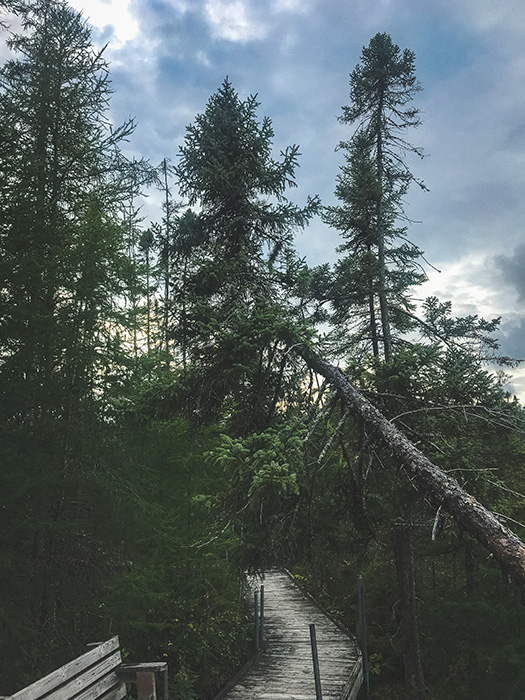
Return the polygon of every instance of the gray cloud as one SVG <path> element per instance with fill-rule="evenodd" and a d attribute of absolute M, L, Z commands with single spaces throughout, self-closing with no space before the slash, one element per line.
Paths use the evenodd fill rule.
<path fill-rule="evenodd" d="M 473 277 L 468 257 L 475 253 L 479 259 L 508 254 L 520 239 L 525 212 L 524 187 L 525 138 L 521 138 L 525 100 L 522 84 L 525 51 L 508 12 L 492 10 L 489 23 L 471 0 L 438 0 L 430 8 L 412 0 L 392 0 L 371 5 L 367 0 L 308 3 L 307 13 L 276 12 L 276 2 L 244 2 L 247 17 L 265 27 L 264 35 L 254 31 L 252 41 L 233 41 L 212 30 L 203 0 L 187 3 L 185 12 L 171 2 L 134 1 L 133 6 L 144 35 L 115 54 L 121 56 L 115 81 L 117 105 L 140 117 L 136 144 L 156 160 L 166 155 L 174 158 L 186 127 L 201 110 L 227 73 L 242 97 L 257 91 L 261 104 L 259 114 L 271 117 L 274 126 L 276 151 L 297 142 L 302 152 L 293 199 L 301 203 L 308 194 L 319 193 L 326 204 L 334 202 L 333 190 L 343 155 L 334 151 L 339 140 L 349 138 L 352 130 L 337 123 L 342 105 L 348 103 L 349 73 L 359 60 L 361 49 L 376 31 L 389 31 L 397 44 L 416 50 L 416 69 L 425 89 L 415 100 L 423 113 L 424 125 L 410 134 L 410 140 L 430 154 L 428 158 L 410 160 L 411 169 L 430 187 L 430 194 L 414 188 L 407 195 L 407 215 L 423 223 L 410 227 L 409 236 L 437 266 L 455 265 L 454 305 L 474 313 L 477 298 L 483 315 L 492 313 L 494 290 L 504 286 L 510 296 L 520 283 L 516 267 L 509 263 L 507 280 L 516 278 L 513 287 L 503 285 L 495 267 L 485 266 Z M 333 260 L 340 236 L 316 220 L 297 240 L 298 250 L 313 264 Z M 146 82 L 137 57 L 150 56 Z M 498 308 L 513 307 L 498 298 Z M 234 3 L 216 2 L 218 9 Z"/>
<path fill-rule="evenodd" d="M 517 246 L 511 255 L 499 255 L 494 258 L 495 265 L 501 276 L 503 283 L 513 288 L 517 291 L 519 301 L 525 301 L 525 243 Z"/>
<path fill-rule="evenodd" d="M 500 342 L 502 351 L 509 356 L 518 359 L 525 359 L 525 318 L 520 319 L 522 320 L 511 323 L 503 323 L 501 329 Z"/>
<path fill-rule="evenodd" d="M 436 283 L 459 309 L 487 316 L 512 313 L 512 320 L 504 329 L 509 345 L 521 343 L 522 315 L 515 299 L 525 299 L 525 248 L 523 241 L 525 174 L 525 90 L 525 46 L 521 33 L 525 20 L 520 0 L 436 0 L 429 4 L 413 0 L 329 0 L 131 0 L 127 8 L 139 30 L 135 37 L 108 47 L 113 89 L 111 115 L 118 124 L 130 115 L 137 116 L 138 127 L 128 147 L 132 154 L 145 156 L 156 162 L 167 156 L 174 161 L 188 126 L 227 74 L 242 98 L 257 92 L 261 103 L 258 115 L 272 118 L 276 152 L 295 142 L 302 152 L 293 199 L 301 204 L 308 194 L 319 193 L 325 204 L 334 203 L 333 191 L 343 156 L 334 149 L 340 140 L 349 138 L 352 130 L 336 121 L 349 97 L 349 74 L 359 60 L 362 48 L 377 31 L 388 31 L 398 45 L 415 50 L 417 75 L 425 87 L 413 103 L 422 110 L 423 125 L 406 136 L 429 155 L 425 160 L 408 159 L 414 174 L 423 179 L 431 192 L 411 188 L 406 198 L 406 214 L 422 223 L 410 227 L 408 237 L 424 250 L 430 262 L 446 271 Z M 316 220 L 297 240 L 298 250 L 312 265 L 333 260 L 340 236 Z M 0 59 L 6 53 L 0 45 Z"/>

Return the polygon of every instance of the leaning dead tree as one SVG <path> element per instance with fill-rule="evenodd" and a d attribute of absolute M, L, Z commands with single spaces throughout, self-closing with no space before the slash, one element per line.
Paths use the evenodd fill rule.
<path fill-rule="evenodd" d="M 449 476 L 427 458 L 422 452 L 355 388 L 340 369 L 327 363 L 315 355 L 306 351 L 301 354 L 312 370 L 323 376 L 336 389 L 349 412 L 362 421 L 371 437 L 387 448 L 398 461 L 405 474 L 416 488 L 432 504 L 448 512 L 464 530 L 473 536 L 489 551 L 502 567 L 519 585 L 525 592 L 525 544 L 511 531 L 502 525 L 495 515 L 464 490 L 455 479 Z"/>

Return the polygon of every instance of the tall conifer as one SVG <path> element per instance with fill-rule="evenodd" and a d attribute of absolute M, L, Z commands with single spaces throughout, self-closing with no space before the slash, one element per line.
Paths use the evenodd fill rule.
<path fill-rule="evenodd" d="M 11 6 L 19 11 L 24 32 L 7 40 L 16 55 L 0 68 L 0 319 L 0 475 L 6 520 L 0 534 L 4 551 L 15 552 L 5 576 L 11 585 L 0 596 L 3 604 L 19 613 L 3 629 L 8 650 L 10 635 L 42 634 L 48 643 L 64 620 L 69 624 L 75 616 L 79 600 L 88 600 L 90 584 L 105 552 L 87 536 L 87 522 L 93 515 L 90 455 L 97 449 L 96 432 L 102 430 L 119 347 L 115 334 L 119 299 L 132 272 L 124 251 L 123 230 L 118 218 L 122 193 L 118 176 L 119 141 L 133 130 L 132 122 L 113 129 L 106 116 L 110 92 L 107 65 L 101 53 L 92 49 L 90 32 L 82 18 L 61 0 L 36 0 Z M 81 585 L 84 598 L 78 598 Z"/>
<path fill-rule="evenodd" d="M 410 307 L 406 289 L 424 280 L 424 276 L 418 269 L 417 259 L 421 254 L 418 248 L 406 240 L 404 227 L 399 225 L 406 219 L 403 209 L 403 198 L 411 182 L 417 182 L 404 159 L 409 152 L 422 156 L 421 150 L 411 145 L 404 137 L 406 129 L 420 125 L 418 110 L 408 105 L 421 88 L 415 77 L 414 53 L 407 49 L 402 52 L 387 33 L 375 35 L 362 52 L 361 61 L 350 75 L 350 105 L 343 107 L 341 123 L 357 125 L 354 136 L 339 146 L 345 151 L 346 163 L 339 178 L 336 194 L 343 204 L 327 209 L 326 220 L 341 231 L 346 241 L 342 249 L 350 254 L 338 267 L 338 284 L 335 289 L 336 305 L 340 311 L 346 302 L 349 310 L 362 308 L 368 315 L 368 335 L 375 355 L 381 344 L 385 361 L 392 361 L 394 349 L 393 329 L 406 330 L 407 317 L 401 312 Z"/>
<path fill-rule="evenodd" d="M 204 112 L 188 128 L 176 170 L 182 194 L 192 206 L 198 205 L 200 212 L 192 225 L 193 239 L 201 242 L 193 251 L 193 272 L 187 281 L 193 296 L 192 308 L 185 307 L 186 328 L 191 335 L 186 346 L 186 355 L 213 379 L 206 393 L 222 404 L 230 402 L 237 408 L 244 407 L 243 421 L 256 420 L 261 426 L 266 424 L 280 395 L 287 349 L 293 344 L 294 324 L 285 310 L 284 290 L 277 280 L 293 256 L 292 243 L 294 231 L 304 226 L 317 207 L 317 199 L 309 200 L 305 208 L 294 205 L 286 197 L 288 188 L 295 186 L 294 176 L 299 153 L 297 145 L 287 148 L 277 160 L 272 154 L 273 129 L 269 119 L 257 120 L 257 109 L 259 104 L 254 96 L 242 101 L 227 78 L 209 101 Z"/>

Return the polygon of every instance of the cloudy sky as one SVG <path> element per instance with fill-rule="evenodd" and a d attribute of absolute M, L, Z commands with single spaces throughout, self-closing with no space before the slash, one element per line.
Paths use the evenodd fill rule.
<path fill-rule="evenodd" d="M 407 196 L 407 215 L 420 222 L 412 226 L 409 235 L 439 272 L 428 268 L 429 280 L 418 296 L 435 293 L 442 299 L 452 299 L 456 315 L 477 313 L 486 317 L 502 316 L 500 339 L 504 353 L 525 358 L 525 2 L 515 0 L 70 0 L 70 5 L 83 12 L 93 26 L 96 44 L 107 43 L 114 93 L 111 105 L 115 122 L 134 115 L 139 123 L 129 149 L 157 164 L 165 157 L 175 160 L 187 126 L 227 75 L 242 99 L 256 92 L 261 103 L 260 115 L 272 118 L 276 150 L 297 142 L 302 153 L 293 200 L 302 204 L 308 194 L 319 194 L 326 205 L 334 202 L 333 191 L 343 154 L 334 150 L 337 142 L 350 137 L 350 130 L 337 122 L 343 104 L 348 104 L 348 75 L 359 60 L 362 48 L 376 32 L 388 32 L 399 46 L 416 52 L 416 73 L 424 88 L 415 101 L 425 123 L 409 135 L 412 143 L 423 148 L 428 157 L 409 161 L 415 175 L 423 179 L 430 192 L 412 190 Z M 298 250 L 312 264 L 334 261 L 338 236 L 316 220 L 297 240 Z M 525 398 L 525 369 L 515 370 L 512 388 Z"/>

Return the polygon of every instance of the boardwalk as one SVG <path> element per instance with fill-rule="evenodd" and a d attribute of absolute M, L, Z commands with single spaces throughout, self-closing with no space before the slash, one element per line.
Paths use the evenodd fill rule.
<path fill-rule="evenodd" d="M 322 692 L 323 700 L 354 700 L 359 690 L 362 674 L 361 656 L 354 641 L 338 628 L 317 606 L 310 597 L 306 595 L 298 588 L 289 575 L 281 571 L 266 572 L 264 580 L 265 611 L 264 632 L 266 645 L 264 651 L 234 688 L 219 697 L 224 700 L 315 700 L 316 696 L 310 641 L 309 624 L 314 623 L 316 627 Z"/>

